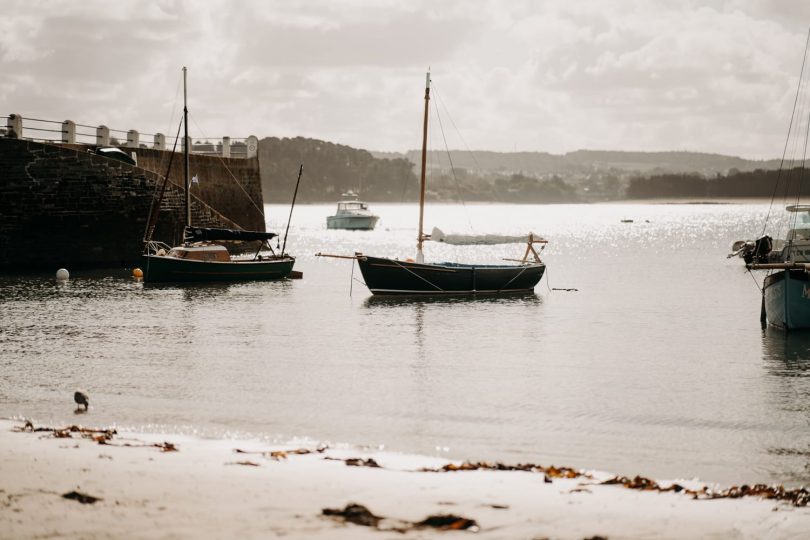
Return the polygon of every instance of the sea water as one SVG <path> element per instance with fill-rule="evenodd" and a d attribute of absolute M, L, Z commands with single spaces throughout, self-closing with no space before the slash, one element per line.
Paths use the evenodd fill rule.
<path fill-rule="evenodd" d="M 74 423 L 220 438 L 259 437 L 270 443 L 349 444 L 456 459 L 552 464 L 663 478 L 693 478 L 722 483 L 782 482 L 793 485 L 810 482 L 810 333 L 783 333 L 760 327 L 760 275 L 747 273 L 740 258 L 726 259 L 732 241 L 756 237 L 770 208 L 765 204 L 429 205 L 425 222 L 448 233 L 517 234 L 533 231 L 550 241 L 542 256 L 549 269 L 534 294 L 511 297 L 420 299 L 371 297 L 353 261 L 315 257 L 319 253 L 414 257 L 417 214 L 415 205 L 372 204 L 381 221 L 373 232 L 326 230 L 326 219 L 335 205 L 299 205 L 294 211 L 286 247 L 305 276 L 301 280 L 211 285 L 144 284 L 131 278 L 131 268 L 72 273 L 69 282 L 57 283 L 54 273 L 0 277 L 0 417 L 31 418 L 42 424 Z M 523 256 L 523 245 L 461 247 L 426 243 L 428 261 L 491 262 Z M 289 207 L 266 206 L 268 229 L 284 233 Z M 91 395 L 88 414 L 74 415 L 73 389 L 83 388 Z"/>

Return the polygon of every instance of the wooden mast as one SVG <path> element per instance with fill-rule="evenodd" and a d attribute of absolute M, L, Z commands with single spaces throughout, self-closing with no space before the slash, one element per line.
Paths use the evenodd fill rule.
<path fill-rule="evenodd" d="M 425 193 L 426 179 L 426 161 L 427 141 L 428 125 L 429 103 L 430 81 L 430 72 L 426 74 L 425 104 L 423 126 L 423 139 L 421 161 L 420 193 L 419 214 L 419 225 L 417 247 L 417 262 L 421 263 L 424 262 L 424 257 L 422 247 L 425 236 L 423 233 Z"/>
<path fill-rule="evenodd" d="M 187 100 L 186 79 L 187 69 L 184 65 L 183 70 L 184 111 L 184 183 L 185 205 L 185 227 L 191 227 L 191 213 L 189 187 L 189 163 L 190 143 L 188 135 L 188 117 Z"/>

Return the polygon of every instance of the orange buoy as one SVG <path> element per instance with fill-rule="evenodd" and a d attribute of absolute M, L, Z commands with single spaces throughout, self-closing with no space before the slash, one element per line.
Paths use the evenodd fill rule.
<path fill-rule="evenodd" d="M 139 268 L 134 268 L 132 272 L 133 277 L 138 278 L 142 278 L 143 276 L 143 271 Z"/>

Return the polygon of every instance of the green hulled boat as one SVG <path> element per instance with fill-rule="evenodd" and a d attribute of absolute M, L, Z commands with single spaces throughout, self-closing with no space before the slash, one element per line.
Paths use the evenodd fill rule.
<path fill-rule="evenodd" d="M 156 242 L 151 242 L 142 258 L 142 268 L 145 282 L 194 282 L 217 281 L 272 280 L 290 277 L 296 259 L 288 255 L 275 255 L 267 242 L 278 235 L 274 233 L 204 228 L 186 228 L 183 246 L 172 247 Z M 251 257 L 232 257 L 225 246 L 213 243 L 217 240 L 226 241 L 242 240 L 258 240 L 262 242 L 258 251 Z M 269 254 L 262 255 L 261 249 L 267 247 Z"/>
<path fill-rule="evenodd" d="M 182 246 L 171 247 L 161 242 L 152 240 L 157 215 L 150 214 L 144 239 L 145 248 L 142 257 L 143 282 L 198 282 L 221 281 L 273 280 L 291 277 L 295 258 L 284 253 L 286 238 L 280 254 L 276 254 L 268 241 L 279 235 L 271 232 L 195 227 L 191 226 L 189 187 L 189 156 L 190 140 L 188 136 L 188 110 L 186 104 L 186 67 L 183 71 L 184 101 L 184 164 L 185 224 Z M 254 242 L 260 243 L 253 256 L 232 256 L 226 247 L 216 242 Z M 153 207 L 155 212 L 159 211 L 160 203 L 160 198 Z M 299 170 L 298 182 L 302 176 L 303 164 Z M 163 188 L 168 178 L 167 172 Z"/>

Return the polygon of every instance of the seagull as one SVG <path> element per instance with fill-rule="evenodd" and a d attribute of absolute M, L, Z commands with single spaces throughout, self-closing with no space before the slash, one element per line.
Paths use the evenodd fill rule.
<path fill-rule="evenodd" d="M 86 392 L 80 390 L 76 390 L 74 394 L 74 400 L 77 405 L 77 411 L 80 406 L 84 405 L 84 410 L 87 411 L 89 406 L 89 398 Z"/>

